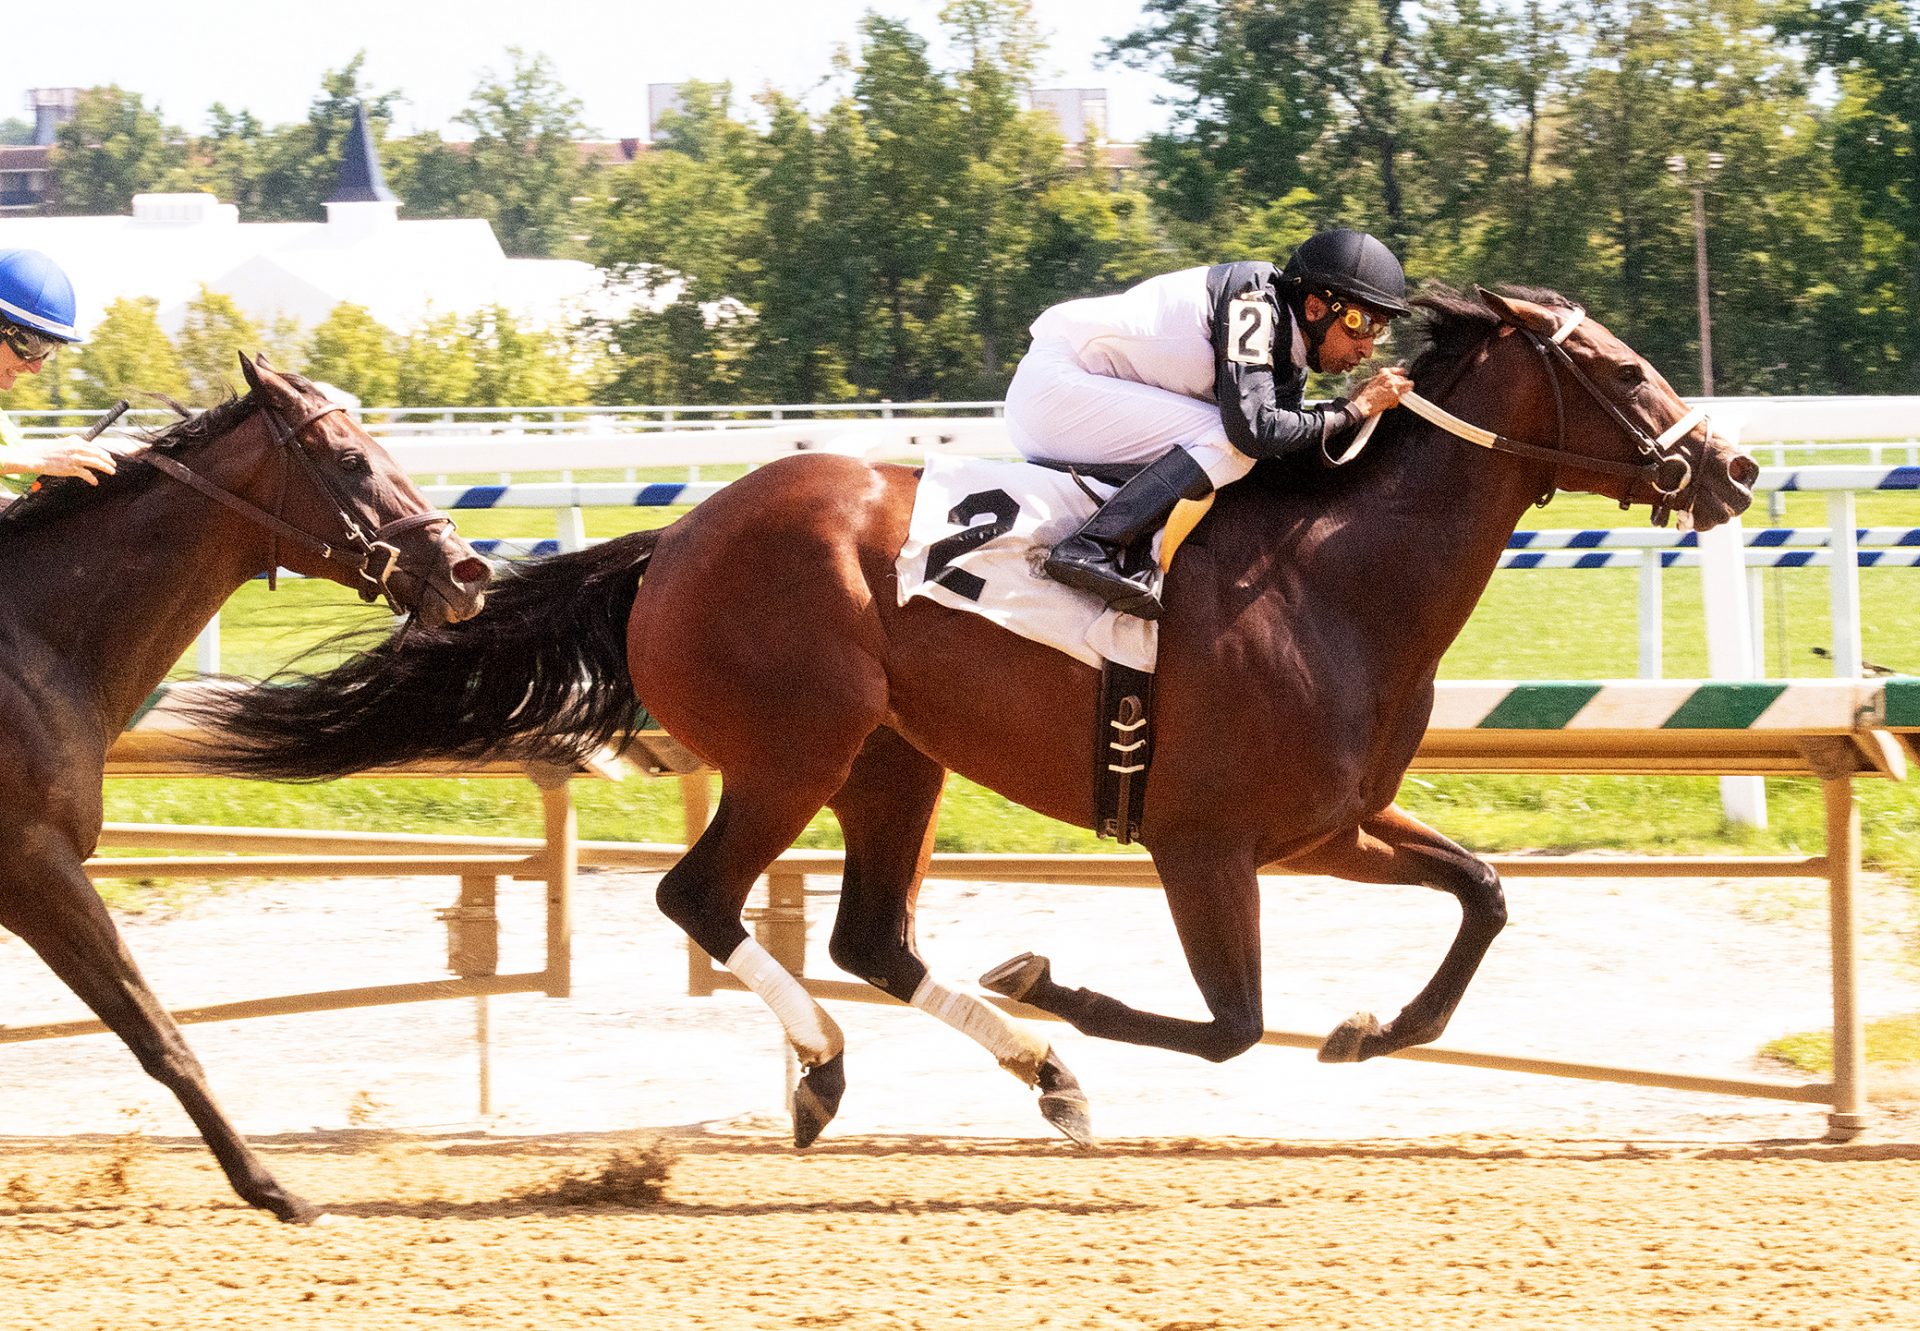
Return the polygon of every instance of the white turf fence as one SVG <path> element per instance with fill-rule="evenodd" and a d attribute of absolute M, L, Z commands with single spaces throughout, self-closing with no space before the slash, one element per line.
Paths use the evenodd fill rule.
<path fill-rule="evenodd" d="M 450 509 L 529 508 L 560 512 L 557 535 L 476 543 L 497 559 L 533 556 L 584 546 L 582 508 L 695 505 L 725 484 L 701 478 L 701 467 L 752 467 L 798 452 L 821 451 L 878 459 L 917 460 L 932 452 L 1011 457 L 997 402 L 638 407 L 368 408 L 357 415 L 420 483 L 433 503 Z M 1503 569 L 1636 569 L 1639 574 L 1638 674 L 1645 679 L 1662 675 L 1662 572 L 1669 567 L 1701 569 L 1710 676 L 1737 679 L 1763 675 L 1762 580 L 1767 569 L 1825 567 L 1830 571 L 1831 670 L 1844 678 L 1863 674 L 1859 568 L 1920 568 L 1920 528 L 1858 528 L 1854 496 L 1863 491 L 1920 491 L 1920 397 L 1701 398 L 1718 432 L 1738 441 L 1763 463 L 1759 492 L 1819 491 L 1828 497 L 1826 527 L 1746 530 L 1737 522 L 1702 536 L 1645 528 L 1518 532 L 1502 562 Z M 14 417 L 28 434 L 56 434 L 79 428 L 85 418 L 74 413 L 19 412 Z M 195 651 L 202 672 L 218 671 L 219 622 L 213 621 Z M 641 469 L 678 471 L 685 480 L 640 482 Z M 133 425 L 163 425 L 170 414 L 131 413 Z"/>

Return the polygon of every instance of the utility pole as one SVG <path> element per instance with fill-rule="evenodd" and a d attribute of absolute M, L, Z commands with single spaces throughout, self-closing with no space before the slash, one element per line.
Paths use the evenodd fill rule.
<path fill-rule="evenodd" d="M 1684 155 L 1674 154 L 1667 159 L 1668 170 L 1691 190 L 1695 247 L 1696 285 L 1702 395 L 1711 397 L 1714 393 L 1708 263 L 1706 243 L 1705 178 L 1688 174 L 1688 160 Z M 1706 175 L 1709 179 L 1724 167 L 1724 157 L 1721 153 L 1711 152 L 1706 155 Z"/>

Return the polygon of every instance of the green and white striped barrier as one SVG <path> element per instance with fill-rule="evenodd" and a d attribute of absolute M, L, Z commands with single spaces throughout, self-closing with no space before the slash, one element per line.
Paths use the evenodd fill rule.
<path fill-rule="evenodd" d="M 1699 730 L 1774 730 L 1839 733 L 1873 729 L 1920 729 L 1920 679 L 1902 677 L 1877 680 L 1826 679 L 1731 681 L 1646 680 L 1607 682 L 1440 682 L 1429 730 L 1566 730 L 1570 731 Z"/>
<path fill-rule="evenodd" d="M 1784 730 L 1843 733 L 1872 729 L 1920 730 L 1920 676 L 1861 680 L 1831 679 L 1728 681 L 1667 680 L 1599 681 L 1443 681 L 1438 684 L 1430 730 Z M 127 729 L 133 733 L 181 733 L 187 729 L 175 705 L 184 691 L 234 687 L 206 682 L 174 682 L 152 694 Z"/>

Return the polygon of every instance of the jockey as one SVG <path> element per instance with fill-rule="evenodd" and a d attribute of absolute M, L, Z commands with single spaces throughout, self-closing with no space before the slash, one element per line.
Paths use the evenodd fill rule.
<path fill-rule="evenodd" d="M 75 325 L 76 305 L 71 283 L 55 262 L 37 250 L 0 250 L 0 393 L 11 389 L 21 373 L 39 374 L 48 356 L 59 346 L 78 341 Z M 115 469 L 114 455 L 103 445 L 74 436 L 53 440 L 29 440 L 0 412 L 0 487 L 17 492 L 25 489 L 34 475 L 78 476 L 97 485 L 96 473 L 112 473 Z"/>
<path fill-rule="evenodd" d="M 1320 233 L 1300 245 L 1282 270 L 1266 262 L 1236 262 L 1180 271 L 1149 279 L 1120 294 L 1069 301 L 1046 310 L 1031 326 L 1032 344 L 1009 386 L 1004 420 L 1013 443 L 1027 458 L 1086 463 L 1146 463 L 1075 532 L 1054 546 L 1045 566 L 1049 577 L 1100 596 L 1116 609 L 1148 620 L 1160 617 L 1159 574 L 1151 559 L 1127 558 L 1129 548 L 1152 537 L 1181 498 L 1198 498 L 1245 475 L 1258 459 L 1284 457 L 1312 447 L 1396 404 L 1412 383 L 1398 367 L 1376 372 L 1345 404 L 1303 408 L 1306 372 L 1345 373 L 1368 358 L 1392 319 L 1408 313 L 1403 267 L 1383 243 L 1365 233 L 1345 229 Z"/>

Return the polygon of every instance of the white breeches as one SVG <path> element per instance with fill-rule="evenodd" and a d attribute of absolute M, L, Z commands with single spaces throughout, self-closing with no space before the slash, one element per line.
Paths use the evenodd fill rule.
<path fill-rule="evenodd" d="M 1036 342 L 1020 363 L 1006 395 L 1005 424 L 1012 443 L 1025 457 L 1077 462 L 1150 462 L 1176 446 L 1187 450 L 1217 488 L 1243 478 L 1255 462 L 1230 444 L 1217 405 L 1142 383 L 1093 373 L 1081 367 L 1064 341 L 1044 340 Z"/>

